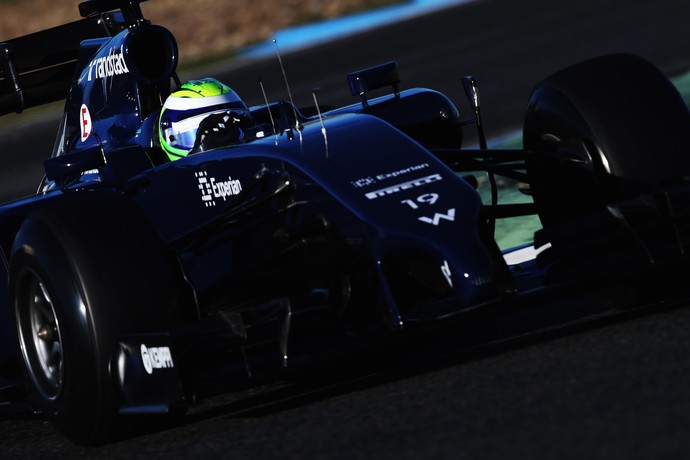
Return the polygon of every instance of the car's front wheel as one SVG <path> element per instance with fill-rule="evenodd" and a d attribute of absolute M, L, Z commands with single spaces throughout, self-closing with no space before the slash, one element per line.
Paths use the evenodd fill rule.
<path fill-rule="evenodd" d="M 545 79 L 533 90 L 526 113 L 524 128 L 525 149 L 548 153 L 545 157 L 528 162 L 532 192 L 542 222 L 545 227 L 585 215 L 605 210 L 607 204 L 629 198 L 690 174 L 690 112 L 676 88 L 653 64 L 635 55 L 615 54 L 592 59 L 566 68 Z"/>
<path fill-rule="evenodd" d="M 120 415 L 121 393 L 116 381 L 112 361 L 120 337 L 125 334 L 165 330 L 181 321 L 181 308 L 174 269 L 155 230 L 135 205 L 120 197 L 103 196 L 63 200 L 39 210 L 28 217 L 16 236 L 10 259 L 10 292 L 14 300 L 13 311 L 30 394 L 34 403 L 59 430 L 80 444 L 96 444 L 116 438 L 127 424 Z"/>
<path fill-rule="evenodd" d="M 46 400 L 54 400 L 62 394 L 64 379 L 64 363 L 60 329 L 55 308 L 42 278 L 35 270 L 26 266 L 18 274 L 16 297 L 17 309 L 17 323 L 21 350 L 26 364 L 29 377 L 34 389 Z"/>

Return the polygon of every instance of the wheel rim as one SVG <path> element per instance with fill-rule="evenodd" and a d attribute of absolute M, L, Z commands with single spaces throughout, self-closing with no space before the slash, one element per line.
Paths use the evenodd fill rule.
<path fill-rule="evenodd" d="M 53 303 L 44 282 L 33 270 L 26 270 L 21 279 L 17 295 L 16 310 L 20 344 L 27 370 L 36 390 L 46 399 L 52 400 L 58 397 L 62 389 L 64 376 L 63 351 L 58 320 Z"/>

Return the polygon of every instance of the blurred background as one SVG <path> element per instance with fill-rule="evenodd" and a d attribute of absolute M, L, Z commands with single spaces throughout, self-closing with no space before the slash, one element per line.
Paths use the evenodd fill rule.
<path fill-rule="evenodd" d="M 154 23 L 163 24 L 172 31 L 178 40 L 182 63 L 192 63 L 232 55 L 238 48 L 266 40 L 277 30 L 293 26 L 402 2 L 400 0 L 181 0 L 155 0 L 142 3 L 143 14 Z M 0 0 L 0 41 L 80 19 L 76 1 L 30 0 Z"/>

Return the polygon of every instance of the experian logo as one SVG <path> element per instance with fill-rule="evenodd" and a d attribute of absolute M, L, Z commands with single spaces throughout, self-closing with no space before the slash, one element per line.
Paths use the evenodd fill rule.
<path fill-rule="evenodd" d="M 202 201 L 208 208 L 216 205 L 216 199 L 221 199 L 225 202 L 228 197 L 235 196 L 242 192 L 242 186 L 241 181 L 228 176 L 228 180 L 217 181 L 215 177 L 209 177 L 207 171 L 201 171 L 194 174 L 198 182 L 198 186 L 202 195 Z"/>

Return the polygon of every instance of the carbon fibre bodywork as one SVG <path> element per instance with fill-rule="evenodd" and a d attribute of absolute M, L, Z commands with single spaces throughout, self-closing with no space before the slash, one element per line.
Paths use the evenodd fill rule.
<path fill-rule="evenodd" d="M 578 289 L 587 290 L 605 310 L 656 303 L 647 289 L 636 301 L 596 295 L 604 284 L 624 285 L 624 293 L 642 278 L 666 281 L 669 296 L 685 294 L 676 278 L 686 272 L 688 185 L 682 177 L 657 177 L 659 182 L 623 196 L 604 174 L 606 155 L 580 131 L 573 136 L 538 131 L 560 115 L 558 97 L 535 99 L 528 120 L 532 150 L 502 151 L 461 149 L 463 125 L 482 126 L 475 79 L 464 80 L 473 112 L 466 121 L 446 95 L 422 87 L 401 91 L 395 62 L 349 74 L 350 93 L 362 101 L 342 108 L 298 108 L 285 100 L 250 108 L 254 125 L 245 141 L 168 162 L 157 144 L 158 111 L 177 81 L 177 46 L 170 32 L 143 19 L 138 2 L 91 0 L 79 5 L 85 20 L 44 33 L 0 43 L 5 56 L 0 75 L 0 111 L 17 111 L 68 95 L 53 156 L 45 162 L 46 174 L 36 195 L 0 206 L 0 320 L 4 344 L 0 356 L 7 378 L 17 378 L 19 367 L 26 367 L 27 385 L 38 404 L 69 437 L 84 443 L 102 442 L 124 414 L 167 414 L 183 410 L 196 390 L 209 381 L 276 372 L 332 353 L 358 349 L 451 322 L 552 303 Z M 547 249 L 537 258 L 508 263 L 493 238 L 494 219 L 535 213 L 550 224 L 535 237 L 535 246 Z M 560 182 L 549 178 L 552 171 L 595 178 L 597 199 L 564 222 L 547 198 Z M 505 205 L 496 202 L 495 174 L 532 185 L 538 198 L 533 204 Z M 13 52 L 54 37 L 65 38 L 63 45 L 48 49 L 39 64 L 14 60 Z M 86 372 L 96 390 L 77 401 L 69 379 Z M 473 172 L 481 170 L 493 187 L 492 204 L 482 204 Z M 82 347 L 94 349 L 93 356 L 76 359 L 69 352 Z M 389 86 L 392 94 L 369 99 L 368 92 Z M 616 59 L 647 70 L 646 65 L 625 57 Z M 87 405 L 97 400 L 98 411 Z"/>

